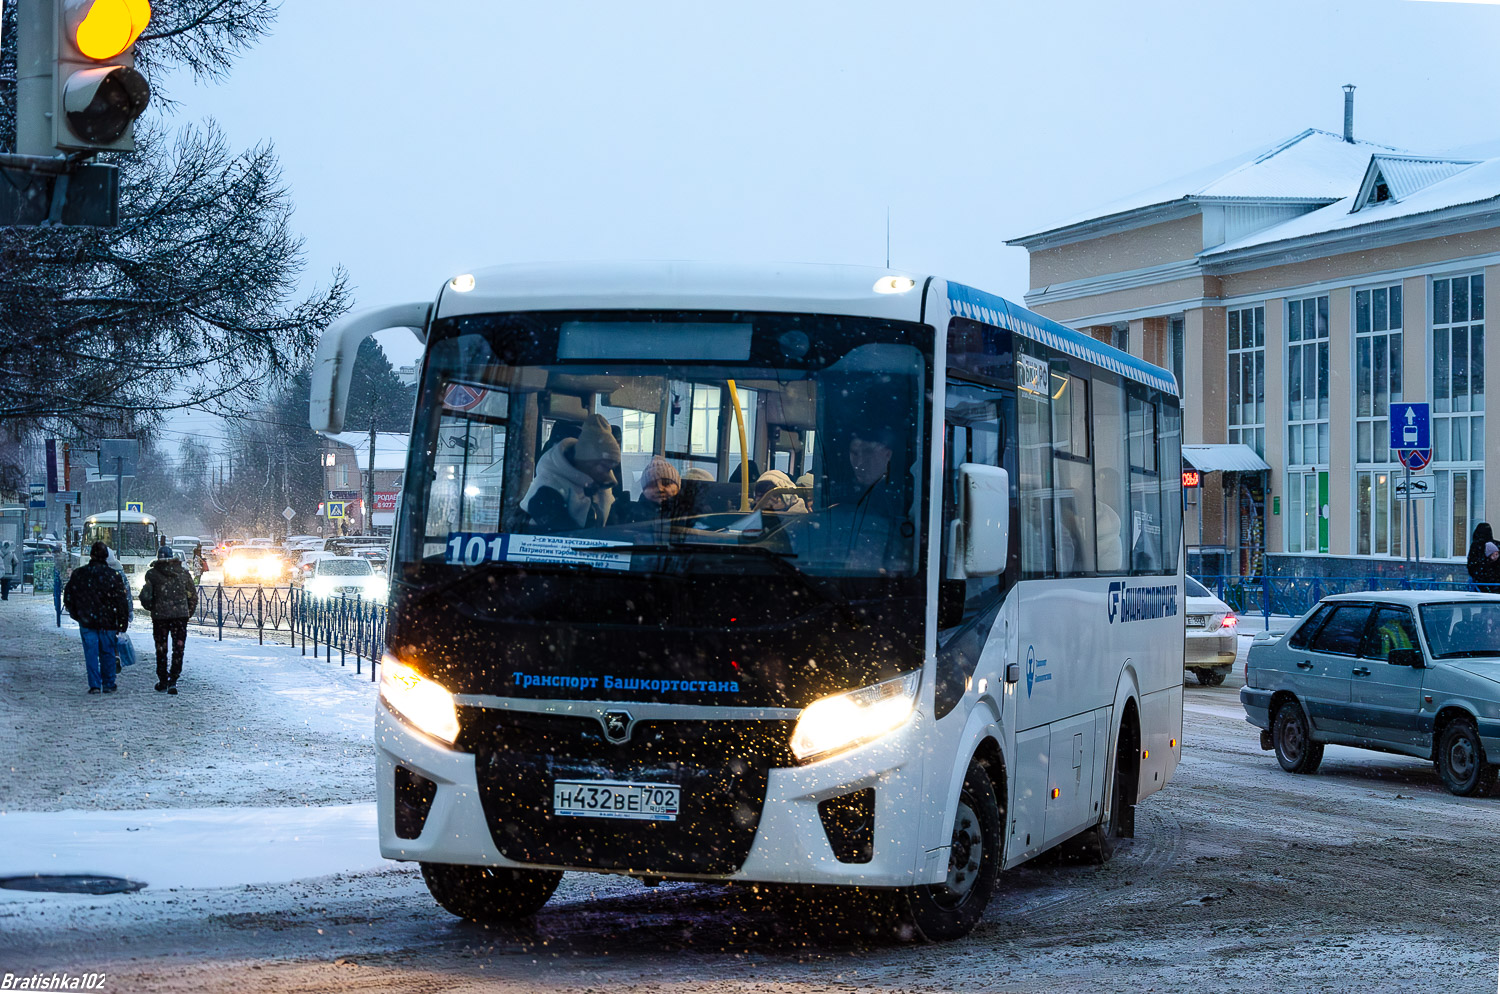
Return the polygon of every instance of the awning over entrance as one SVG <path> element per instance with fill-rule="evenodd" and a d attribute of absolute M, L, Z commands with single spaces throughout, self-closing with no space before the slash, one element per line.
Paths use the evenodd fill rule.
<path fill-rule="evenodd" d="M 1185 444 L 1181 446 L 1182 461 L 1202 472 L 1227 472 L 1250 473 L 1267 471 L 1271 468 L 1251 447 L 1242 443 L 1218 443 L 1214 444 Z"/>

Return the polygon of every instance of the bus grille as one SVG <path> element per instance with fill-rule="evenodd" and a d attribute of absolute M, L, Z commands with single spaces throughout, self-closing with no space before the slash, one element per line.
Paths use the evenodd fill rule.
<path fill-rule="evenodd" d="M 497 848 L 506 858 L 525 863 L 654 874 L 685 873 L 723 875 L 735 872 L 749 855 L 764 803 L 768 769 L 793 764 L 788 745 L 794 722 L 778 720 L 636 721 L 629 742 L 609 743 L 597 718 L 461 707 L 460 722 L 464 732 L 457 746 L 474 753 L 482 804 Z M 671 822 L 552 816 L 553 784 L 558 779 L 628 781 L 679 785 L 682 790 L 679 816 Z"/>

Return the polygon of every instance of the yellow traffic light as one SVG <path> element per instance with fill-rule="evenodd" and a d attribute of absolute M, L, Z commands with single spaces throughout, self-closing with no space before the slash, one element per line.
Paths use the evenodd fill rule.
<path fill-rule="evenodd" d="M 149 23 L 151 10 L 148 0 L 68 0 L 67 19 L 76 49 L 87 58 L 101 61 L 115 58 L 129 49 L 136 41 Z"/>

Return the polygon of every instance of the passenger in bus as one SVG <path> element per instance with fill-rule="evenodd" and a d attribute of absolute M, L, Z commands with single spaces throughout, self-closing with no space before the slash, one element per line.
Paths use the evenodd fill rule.
<path fill-rule="evenodd" d="M 764 472 L 756 481 L 753 490 L 755 506 L 762 510 L 798 514 L 807 514 L 807 508 L 801 498 L 796 494 L 774 492 L 794 489 L 795 485 L 785 473 L 775 469 Z"/>
<path fill-rule="evenodd" d="M 651 521 L 658 518 L 674 516 L 677 512 L 677 500 L 681 486 L 681 477 L 677 470 L 660 455 L 655 455 L 642 472 L 640 478 L 641 493 L 637 500 L 617 503 L 610 517 L 610 524 Z"/>
<path fill-rule="evenodd" d="M 565 439 L 545 453 L 538 461 L 534 478 L 520 505 L 530 518 L 534 529 L 542 534 L 603 526 L 608 520 L 614 500 L 615 472 L 621 463 L 621 449 L 604 417 L 595 413 L 584 421 L 577 439 Z"/>

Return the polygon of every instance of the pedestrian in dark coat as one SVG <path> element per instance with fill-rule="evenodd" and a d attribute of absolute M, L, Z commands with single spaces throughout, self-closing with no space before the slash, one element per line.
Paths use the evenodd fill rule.
<path fill-rule="evenodd" d="M 198 596 L 197 587 L 192 577 L 168 547 L 163 547 L 145 576 L 139 602 L 151 613 L 156 654 L 158 681 L 154 689 L 175 695 L 183 663 L 188 621 L 196 610 Z M 170 670 L 168 666 L 168 637 L 171 641 Z"/>
<path fill-rule="evenodd" d="M 90 562 L 72 573 L 64 589 L 64 605 L 69 616 L 79 624 L 84 650 L 90 694 L 116 691 L 117 653 L 117 633 L 127 631 L 132 611 L 128 589 L 122 576 L 108 565 L 109 548 L 102 542 L 95 542 L 90 550 Z"/>
<path fill-rule="evenodd" d="M 1481 591 L 1489 593 L 1500 593 L 1500 549 L 1493 536 L 1491 525 L 1487 522 L 1480 522 L 1475 526 L 1467 558 L 1467 568 L 1471 579 Z"/>

